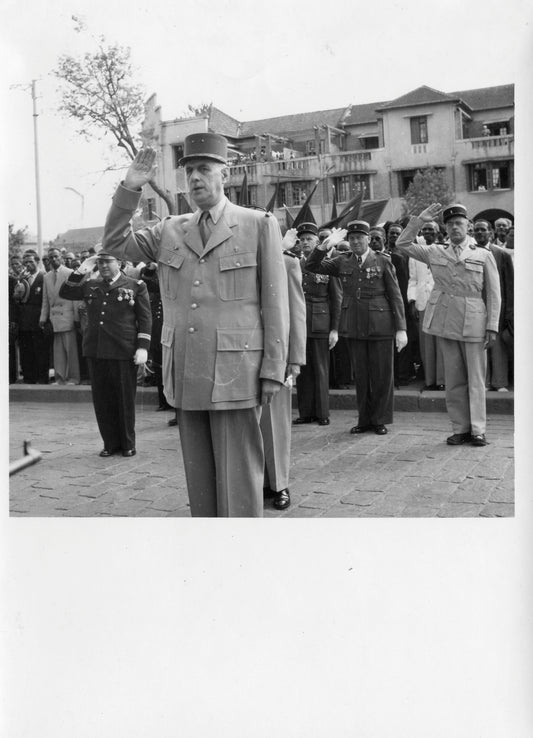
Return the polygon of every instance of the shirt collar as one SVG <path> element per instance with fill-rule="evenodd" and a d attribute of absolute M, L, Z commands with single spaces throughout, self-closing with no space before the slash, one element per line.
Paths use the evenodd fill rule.
<path fill-rule="evenodd" d="M 224 194 L 221 199 L 208 211 L 211 217 L 212 223 L 216 224 L 220 218 L 228 200 Z M 198 218 L 200 218 L 203 211 L 199 210 L 199 214 Z"/>
<path fill-rule="evenodd" d="M 365 253 L 361 255 L 361 260 L 362 258 L 361 264 L 364 264 L 370 252 L 370 248 L 368 247 L 365 252 Z"/>

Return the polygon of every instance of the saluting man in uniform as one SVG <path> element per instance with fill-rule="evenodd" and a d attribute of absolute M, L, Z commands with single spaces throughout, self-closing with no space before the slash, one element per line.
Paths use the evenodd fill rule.
<path fill-rule="evenodd" d="M 343 293 L 340 328 L 341 334 L 347 337 L 355 372 L 355 380 L 358 408 L 358 423 L 349 431 L 353 434 L 360 434 L 372 430 L 379 435 L 385 435 L 387 431 L 386 425 L 393 422 L 393 358 L 394 342 L 399 352 L 407 343 L 405 313 L 401 294 L 394 268 L 389 257 L 369 248 L 370 227 L 366 221 L 354 220 L 347 225 L 347 235 L 351 250 L 350 254 L 343 254 L 330 259 L 324 258 L 329 247 L 328 239 L 313 251 L 306 264 L 309 271 L 340 277 Z"/>
<path fill-rule="evenodd" d="M 135 434 L 135 401 L 137 382 L 137 365 L 146 363 L 148 354 L 152 319 L 147 288 L 143 280 L 134 280 L 121 273 L 117 258 L 102 249 L 97 256 L 86 259 L 75 272 L 71 273 L 61 287 L 59 293 L 60 297 L 72 300 L 83 300 L 87 307 L 87 326 L 83 336 L 83 354 L 88 360 L 95 414 L 104 446 L 99 456 L 108 457 L 120 451 L 125 458 L 136 455 Z M 100 275 L 95 279 L 87 280 L 96 260 Z"/>
<path fill-rule="evenodd" d="M 276 219 L 269 214 L 232 205 L 224 195 L 224 184 L 228 181 L 227 140 L 217 133 L 197 133 L 185 137 L 183 164 L 191 197 L 197 206 L 195 213 L 168 217 L 153 227 L 133 232 L 129 223 L 138 203 L 142 187 L 155 175 L 155 151 L 149 147 L 138 152 L 115 196 L 105 225 L 104 242 L 112 254 L 135 261 L 157 261 L 164 317 L 162 332 L 164 389 L 167 400 L 176 409 L 192 516 L 259 517 L 263 514 L 264 451 L 260 427 L 260 404 L 269 403 L 285 381 L 289 326 L 287 277 L 283 261 L 280 230 Z"/>
<path fill-rule="evenodd" d="M 316 422 L 322 426 L 329 425 L 329 371 L 330 359 L 329 352 L 337 344 L 342 292 L 338 279 L 322 274 L 316 274 L 307 270 L 307 258 L 319 241 L 317 225 L 313 223 L 302 223 L 298 228 L 297 233 L 303 255 L 301 262 L 303 278 L 303 289 L 306 303 L 307 323 L 306 361 L 296 382 L 299 417 L 293 421 L 295 425 Z"/>
<path fill-rule="evenodd" d="M 443 353 L 447 410 L 452 424 L 453 434 L 446 439 L 449 445 L 459 445 L 469 442 L 476 446 L 486 446 L 486 399 L 485 395 L 486 349 L 494 344 L 498 330 L 501 302 L 499 278 L 493 255 L 487 249 L 479 248 L 468 237 L 468 221 L 466 208 L 460 204 L 452 204 L 443 211 L 443 219 L 450 243 L 419 244 L 414 242 L 420 228 L 426 223 L 433 221 L 442 208 L 438 202 L 427 207 L 418 217 L 412 217 L 396 243 L 397 250 L 428 265 L 433 275 L 434 285 L 428 300 L 422 330 L 437 337 Z"/>

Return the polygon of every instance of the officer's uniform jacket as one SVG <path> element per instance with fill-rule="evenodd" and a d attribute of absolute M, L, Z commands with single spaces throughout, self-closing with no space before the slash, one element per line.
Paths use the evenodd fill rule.
<path fill-rule="evenodd" d="M 222 410 L 255 407 L 260 401 L 260 379 L 269 379 L 284 383 L 287 358 L 289 323 L 287 277 L 283 261 L 279 225 L 270 214 L 239 207 L 227 201 L 204 248 L 199 227 L 200 210 L 180 216 L 169 216 L 153 227 L 133 232 L 129 223 L 141 194 L 119 186 L 106 221 L 104 240 L 106 251 L 136 261 L 157 261 L 164 317 L 161 340 L 163 348 L 163 378 L 166 398 L 173 406 L 186 410 Z"/>
<path fill-rule="evenodd" d="M 514 330 L 514 262 L 510 250 L 492 243 L 488 243 L 488 249 L 492 254 L 495 260 L 500 279 L 501 301 L 499 328 L 500 333 L 506 327 Z"/>
<path fill-rule="evenodd" d="M 306 305 L 307 319 L 307 338 L 327 338 L 331 330 L 339 330 L 342 298 L 342 290 L 339 280 L 335 277 L 331 277 L 327 274 L 315 273 L 307 269 L 307 261 L 304 256 L 301 261 L 302 273 L 302 282 Z"/>
<path fill-rule="evenodd" d="M 359 267 L 356 257 L 350 252 L 329 259 L 325 258 L 325 252 L 315 248 L 308 259 L 307 268 L 312 271 L 338 276 L 342 287 L 342 311 L 340 323 L 340 334 L 346 337 L 362 340 L 381 340 L 394 337 L 397 330 L 406 330 L 404 306 L 391 258 L 370 249 L 363 264 Z"/>
<path fill-rule="evenodd" d="M 452 244 L 425 244 L 413 243 L 419 226 L 418 218 L 412 218 L 400 236 L 395 247 L 402 253 L 427 264 L 431 269 L 434 280 L 434 286 L 428 300 L 424 317 L 423 330 L 427 333 L 453 340 L 469 342 L 483 342 L 487 330 L 498 332 L 501 300 L 499 277 L 494 258 L 490 252 L 471 243 L 466 246 L 457 260 Z"/>
<path fill-rule="evenodd" d="M 78 321 L 78 307 L 76 303 L 70 300 L 60 297 L 59 293 L 61 286 L 67 279 L 72 270 L 61 264 L 57 271 L 57 280 L 54 285 L 54 273 L 52 269 L 44 275 L 43 282 L 43 296 L 40 322 L 45 322 L 50 319 L 55 333 L 64 332 L 75 329 L 74 323 Z"/>
<path fill-rule="evenodd" d="M 71 300 L 83 300 L 87 308 L 87 326 L 83 336 L 83 355 L 91 358 L 128 360 L 133 358 L 137 348 L 149 349 L 152 318 L 147 288 L 143 280 L 134 280 L 122 274 L 110 285 L 100 277 L 89 280 L 84 279 L 84 275 L 73 273 L 60 288 L 60 297 Z"/>

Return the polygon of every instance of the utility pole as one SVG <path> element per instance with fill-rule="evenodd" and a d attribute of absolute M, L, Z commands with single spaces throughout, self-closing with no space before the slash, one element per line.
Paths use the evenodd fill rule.
<path fill-rule="evenodd" d="M 36 80 L 32 80 L 31 86 L 31 90 L 33 105 L 34 133 L 34 148 L 35 170 L 36 201 L 37 213 L 37 250 L 38 254 L 42 259 L 43 251 L 42 224 L 41 219 L 40 185 L 39 168 L 38 134 L 37 122 L 38 112 L 37 114 L 36 91 Z"/>

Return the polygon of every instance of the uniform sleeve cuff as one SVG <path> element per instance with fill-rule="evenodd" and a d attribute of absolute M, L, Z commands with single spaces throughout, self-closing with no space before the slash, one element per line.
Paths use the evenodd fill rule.
<path fill-rule="evenodd" d="M 282 384 L 285 379 L 286 361 L 277 361 L 279 360 L 265 358 L 262 363 L 260 374 L 260 379 L 270 379 L 278 382 Z"/>
<path fill-rule="evenodd" d="M 150 346 L 151 339 L 149 335 L 147 334 L 138 334 L 137 337 L 137 348 L 149 350 Z"/>
<path fill-rule="evenodd" d="M 135 191 L 127 189 L 120 183 L 113 197 L 113 202 L 116 207 L 129 211 L 133 211 L 137 208 L 142 192 L 143 191 Z"/>

